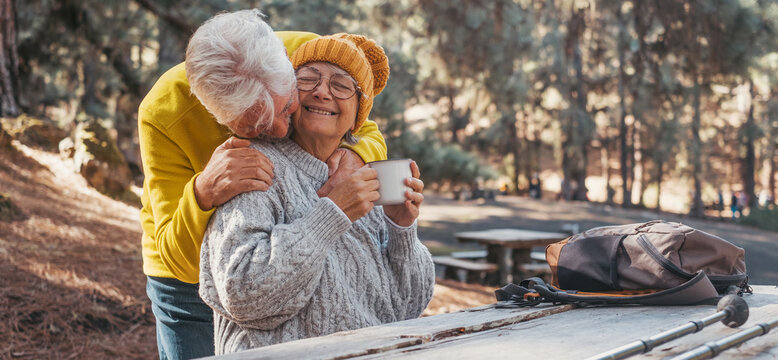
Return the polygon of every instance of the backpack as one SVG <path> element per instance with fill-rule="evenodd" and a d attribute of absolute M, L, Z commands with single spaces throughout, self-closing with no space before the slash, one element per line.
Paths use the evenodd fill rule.
<path fill-rule="evenodd" d="M 664 305 L 690 305 L 716 302 L 721 294 L 750 292 L 743 249 L 721 238 L 679 223 L 656 220 L 644 223 L 594 228 L 546 247 L 546 259 L 551 269 L 551 285 L 541 279 L 533 278 L 522 281 L 519 285 L 509 284 L 495 292 L 497 299 L 501 301 L 512 300 L 517 306 L 531 306 L 543 302 L 572 303 L 596 305 L 619 304 Z"/>

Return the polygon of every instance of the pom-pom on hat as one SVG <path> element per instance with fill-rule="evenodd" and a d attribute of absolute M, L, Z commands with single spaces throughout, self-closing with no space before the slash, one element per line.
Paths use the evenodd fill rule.
<path fill-rule="evenodd" d="M 359 107 L 353 133 L 357 132 L 367 118 L 373 105 L 373 99 L 385 88 L 389 74 L 389 68 L 388 59 L 382 47 L 374 41 L 363 36 L 344 33 L 339 33 L 334 35 L 324 36 L 311 40 L 301 45 L 292 55 L 290 59 L 295 69 L 305 64 L 318 61 L 331 63 L 338 66 L 350 74 L 357 82 L 363 95 L 359 99 Z"/>

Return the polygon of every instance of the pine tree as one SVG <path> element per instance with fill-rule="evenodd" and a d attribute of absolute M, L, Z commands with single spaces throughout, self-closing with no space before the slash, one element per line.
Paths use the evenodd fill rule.
<path fill-rule="evenodd" d="M 19 115 L 20 111 L 18 104 L 18 93 L 17 95 L 19 76 L 19 59 L 17 50 L 16 19 L 13 0 L 0 0 L 0 36 L 2 43 L 0 50 L 0 115 L 5 116 L 15 116 Z"/>

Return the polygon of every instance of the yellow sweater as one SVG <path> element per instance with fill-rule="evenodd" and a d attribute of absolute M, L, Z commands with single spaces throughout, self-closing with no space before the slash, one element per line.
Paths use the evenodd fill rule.
<path fill-rule="evenodd" d="M 225 141 L 230 135 L 229 130 L 218 123 L 191 93 L 183 62 L 163 74 L 140 104 L 138 115 L 140 147 L 145 177 L 140 218 L 144 234 L 142 240 L 143 269 L 146 275 L 158 277 L 175 278 L 186 283 L 198 283 L 200 252 L 203 235 L 213 211 L 202 211 L 196 201 L 193 186 L 195 178 L 202 172 L 216 147 Z M 351 148 L 362 157 L 365 162 L 386 159 L 386 148 L 383 137 L 374 122 L 367 120 L 357 135 L 360 139 L 360 143 Z M 290 55 L 303 43 L 319 36 L 312 33 L 298 32 L 276 32 L 277 36 L 283 41 Z"/>

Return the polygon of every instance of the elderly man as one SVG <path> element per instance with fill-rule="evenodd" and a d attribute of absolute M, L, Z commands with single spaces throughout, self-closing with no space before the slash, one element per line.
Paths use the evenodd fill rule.
<path fill-rule="evenodd" d="M 294 70 L 286 54 L 292 54 L 303 42 L 320 37 L 315 34 L 294 32 L 276 33 L 263 21 L 257 9 L 216 15 L 200 27 L 192 37 L 187 48 L 186 61 L 165 73 L 145 97 L 139 108 L 139 137 L 145 177 L 141 216 L 143 231 L 142 248 L 148 293 L 157 322 L 157 341 L 161 359 L 194 358 L 213 354 L 213 321 L 211 309 L 203 303 L 198 294 L 199 260 L 203 234 L 215 208 L 241 193 L 268 189 L 273 180 L 273 164 L 259 151 L 249 148 L 250 139 L 262 134 L 280 137 L 288 132 L 289 117 L 298 107 Z M 323 197 L 337 182 L 367 162 L 386 158 L 386 146 L 374 122 L 367 122 L 356 135 L 362 140 L 356 145 L 339 149 L 328 161 L 331 177 L 318 193 Z"/>

